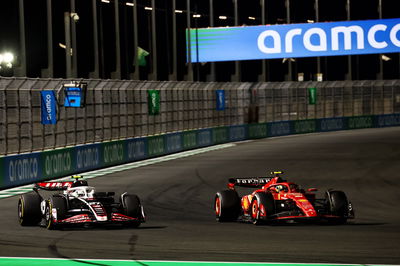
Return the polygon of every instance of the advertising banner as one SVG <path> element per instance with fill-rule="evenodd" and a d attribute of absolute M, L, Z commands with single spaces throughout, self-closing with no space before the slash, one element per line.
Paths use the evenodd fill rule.
<path fill-rule="evenodd" d="M 309 104 L 311 105 L 315 105 L 317 100 L 317 88 L 313 87 L 315 88 L 308 88 L 309 100 Z"/>
<path fill-rule="evenodd" d="M 350 117 L 346 118 L 347 120 L 347 128 L 350 129 L 354 129 L 369 128 L 373 127 L 373 116 L 360 116 L 356 117 Z"/>
<path fill-rule="evenodd" d="M 165 144 L 164 137 L 163 135 L 161 136 L 154 136 L 148 137 L 148 153 L 149 157 L 152 157 L 161 155 L 165 154 Z"/>
<path fill-rule="evenodd" d="M 41 91 L 41 123 L 44 124 L 56 124 L 57 122 L 56 115 L 56 104 L 57 104 L 55 95 L 54 91 Z"/>
<path fill-rule="evenodd" d="M 127 155 L 128 161 L 135 161 L 147 158 L 148 157 L 147 150 L 147 138 L 136 138 L 134 139 L 128 139 L 126 142 L 127 151 Z"/>
<path fill-rule="evenodd" d="M 192 149 L 197 147 L 197 132 L 195 131 L 185 131 L 182 133 L 183 137 L 183 149 L 185 150 Z"/>
<path fill-rule="evenodd" d="M 304 57 L 337 56 L 346 55 L 367 54 L 400 53 L 400 18 L 387 19 L 312 23 L 273 25 L 229 27 L 190 29 L 190 42 L 191 62 L 233 61 L 244 60 Z M 187 52 L 189 43 L 187 39 Z"/>
<path fill-rule="evenodd" d="M 229 136 L 229 132 L 228 127 L 217 127 L 219 128 L 214 128 L 212 129 L 213 135 L 213 144 L 217 144 L 224 143 L 228 142 Z"/>
<path fill-rule="evenodd" d="M 346 129 L 345 126 L 345 119 L 341 117 L 337 118 L 331 118 L 317 119 L 317 131 L 320 132 L 324 132 L 342 130 Z"/>
<path fill-rule="evenodd" d="M 199 147 L 208 146 L 212 145 L 213 144 L 212 139 L 212 130 L 210 129 L 200 129 L 202 130 L 197 130 L 197 142 Z"/>
<path fill-rule="evenodd" d="M 59 177 L 71 174 L 74 171 L 76 171 L 74 163 L 75 163 L 74 154 L 74 148 L 67 148 L 65 149 L 53 150 L 40 153 L 40 162 L 41 162 L 40 166 L 42 170 L 42 177 L 47 178 L 55 177 Z"/>
<path fill-rule="evenodd" d="M 292 121 L 293 123 L 293 134 L 297 134 L 308 133 L 316 132 L 316 120 L 312 119 L 308 120 L 304 120 Z"/>
<path fill-rule="evenodd" d="M 245 125 L 240 125 L 236 126 L 233 126 L 229 127 L 229 141 L 239 141 L 247 139 L 247 126 Z"/>
<path fill-rule="evenodd" d="M 263 138 L 267 137 L 267 123 L 262 123 L 264 124 L 250 124 L 248 125 L 249 133 L 249 138 L 252 139 L 259 138 Z"/>
<path fill-rule="evenodd" d="M 10 187 L 37 182 L 40 181 L 42 176 L 40 164 L 40 153 L 34 153 L 30 154 L 18 155 L 3 157 L 3 174 L 4 172 L 3 185 L 5 187 Z"/>
<path fill-rule="evenodd" d="M 3 164 L 4 163 L 3 161 L 3 157 L 0 157 L 0 188 L 4 187 L 4 185 L 3 180 L 5 176 Z"/>
<path fill-rule="evenodd" d="M 216 110 L 221 111 L 225 110 L 225 91 L 223 90 L 216 90 Z"/>
<path fill-rule="evenodd" d="M 124 148 L 125 142 L 121 140 L 122 141 L 116 141 L 104 143 L 101 143 L 103 159 L 103 166 L 108 166 L 112 165 L 121 164 L 125 162 L 127 162 L 127 160 L 125 156 L 125 150 Z"/>
<path fill-rule="evenodd" d="M 158 115 L 160 111 L 160 94 L 159 90 L 148 90 L 148 109 L 149 115 Z"/>
<path fill-rule="evenodd" d="M 267 133 L 268 137 L 281 136 L 292 134 L 292 129 L 290 121 L 282 121 L 280 122 L 275 122 L 267 123 Z"/>
<path fill-rule="evenodd" d="M 375 126 L 378 127 L 385 127 L 396 126 L 400 126 L 400 114 L 388 114 L 386 115 L 379 115 L 375 116 L 375 121 L 376 119 Z"/>
<path fill-rule="evenodd" d="M 78 146 L 74 148 L 74 165 L 76 169 L 76 170 L 83 171 L 101 168 L 102 164 L 102 162 L 101 158 L 103 158 L 102 153 L 102 144 L 92 144 L 88 145 Z"/>
<path fill-rule="evenodd" d="M 183 150 L 182 139 L 182 133 L 171 133 L 173 134 L 169 134 L 165 135 L 166 145 L 166 153 L 170 153 L 182 151 Z"/>

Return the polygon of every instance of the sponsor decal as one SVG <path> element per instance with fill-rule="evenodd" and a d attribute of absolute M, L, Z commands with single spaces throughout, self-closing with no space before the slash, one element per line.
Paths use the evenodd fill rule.
<path fill-rule="evenodd" d="M 57 121 L 56 116 L 56 98 L 54 92 L 55 91 L 41 91 L 41 123 L 44 124 L 56 124 Z"/>
<path fill-rule="evenodd" d="M 328 131 L 332 131 L 343 130 L 344 128 L 344 119 L 342 118 L 333 118 L 331 119 L 319 119 L 318 122 L 319 126 L 319 130 L 318 131 L 326 132 Z"/>
<path fill-rule="evenodd" d="M 267 124 L 268 134 L 269 137 L 278 136 L 282 136 L 291 134 L 291 125 L 289 121 L 284 121 L 282 122 L 275 122 L 269 123 Z"/>
<path fill-rule="evenodd" d="M 212 144 L 212 140 L 211 129 L 206 129 L 202 130 L 198 130 L 197 133 L 197 142 L 200 147 L 203 146 L 208 146 Z"/>
<path fill-rule="evenodd" d="M 165 153 L 165 149 L 164 136 L 158 136 L 154 137 L 149 137 L 148 140 L 148 152 L 149 156 L 155 156 L 160 155 Z"/>
<path fill-rule="evenodd" d="M 45 152 L 41 153 L 41 160 L 44 164 L 42 166 L 44 170 L 44 177 L 54 177 L 59 176 L 66 175 L 70 174 L 73 169 L 72 164 L 73 163 L 72 156 L 72 149 L 61 149 L 61 150 Z"/>
<path fill-rule="evenodd" d="M 124 162 L 124 151 L 123 142 L 121 141 L 116 141 L 118 142 L 104 143 L 103 146 L 103 156 L 104 164 L 107 165 L 120 163 Z"/>
<path fill-rule="evenodd" d="M 166 140 L 166 152 L 169 153 L 180 151 L 182 150 L 182 133 L 175 133 L 173 134 L 168 134 L 165 136 Z"/>
<path fill-rule="evenodd" d="M 213 128 L 212 130 L 213 134 L 213 140 L 214 144 L 224 143 L 228 141 L 228 136 L 229 132 L 228 131 L 228 127 L 221 127 L 217 128 Z"/>
<path fill-rule="evenodd" d="M 246 126 L 231 126 L 229 129 L 229 140 L 232 141 L 245 140 L 247 136 L 246 131 Z"/>
<path fill-rule="evenodd" d="M 348 120 L 348 129 L 356 129 L 365 128 L 369 128 L 373 127 L 373 120 L 372 116 L 362 116 L 358 117 L 349 117 Z"/>
<path fill-rule="evenodd" d="M 138 139 L 133 139 L 127 140 L 127 153 L 128 159 L 129 161 L 133 161 L 142 159 L 147 158 L 147 151 L 146 153 L 147 147 L 147 139 L 145 138 L 142 138 Z"/>
<path fill-rule="evenodd" d="M 4 163 L 5 177 L 3 181 L 4 185 L 16 185 L 20 184 L 29 183 L 38 179 L 39 179 L 41 173 L 39 165 L 39 153 L 33 153 L 35 154 L 20 155 L 5 157 L 3 161 Z"/>
<path fill-rule="evenodd" d="M 377 120 L 377 127 L 382 127 L 395 126 L 399 126 L 400 124 L 400 114 L 392 114 L 388 115 L 380 115 L 376 116 Z"/>
<path fill-rule="evenodd" d="M 76 164 L 76 168 L 79 170 L 84 170 L 93 169 L 97 168 L 101 166 L 101 146 L 97 144 L 93 145 L 87 145 L 80 147 L 75 147 Z"/>
<path fill-rule="evenodd" d="M 216 109 L 217 111 L 221 111 L 225 110 L 225 90 L 216 90 Z"/>

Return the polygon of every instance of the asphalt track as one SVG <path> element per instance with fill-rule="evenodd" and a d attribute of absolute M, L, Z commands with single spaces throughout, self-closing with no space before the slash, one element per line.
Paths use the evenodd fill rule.
<path fill-rule="evenodd" d="M 52 231 L 37 227 L 21 227 L 17 222 L 17 196 L 0 200 L 0 256 L 13 257 L 42 257 L 63 258 L 149 260 L 289 262 L 298 263 L 394 264 L 400 264 L 400 128 L 385 128 L 290 136 L 238 143 L 233 147 L 124 171 L 92 179 L 90 183 L 100 191 L 132 191 L 140 196 L 145 207 L 148 221 L 137 229 L 101 228 Z M 318 187 L 320 194 L 329 187 L 344 190 L 354 205 L 357 218 L 345 225 L 308 225 L 295 224 L 258 226 L 242 223 L 216 223 L 212 207 L 215 191 L 225 188 L 228 177 L 265 176 L 270 170 L 283 170 L 287 179 L 297 182 L 304 187 Z"/>

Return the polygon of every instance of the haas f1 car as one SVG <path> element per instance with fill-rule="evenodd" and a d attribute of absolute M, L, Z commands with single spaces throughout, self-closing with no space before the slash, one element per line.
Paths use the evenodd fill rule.
<path fill-rule="evenodd" d="M 65 182 L 46 182 L 36 183 L 33 189 L 35 192 L 21 195 L 18 202 L 18 214 L 19 222 L 22 226 L 31 225 L 39 225 L 44 226 L 49 229 L 55 229 L 68 226 L 75 226 L 120 224 L 131 227 L 138 227 L 145 219 L 144 211 L 138 196 L 133 194 L 123 193 L 116 202 L 114 196 L 115 192 L 96 192 L 94 187 L 88 185 L 87 181 L 83 180 L 79 180 L 80 176 L 74 176 L 75 181 Z M 39 192 L 39 190 L 56 191 L 60 191 L 57 193 L 45 198 Z"/>
<path fill-rule="evenodd" d="M 216 193 L 214 207 L 217 221 L 221 222 L 232 221 L 248 221 L 257 224 L 269 223 L 275 221 L 328 221 L 329 223 L 340 224 L 346 223 L 347 220 L 354 218 L 354 212 L 352 204 L 348 200 L 344 192 L 330 189 L 326 191 L 325 198 L 320 199 L 316 198 L 315 188 L 311 188 L 306 191 L 300 188 L 297 184 L 283 180 L 280 176 L 281 172 L 273 172 L 274 177 L 236 178 L 229 179 L 228 190 L 220 191 Z M 250 194 L 240 197 L 235 188 L 240 187 L 254 188 L 255 190 Z"/>

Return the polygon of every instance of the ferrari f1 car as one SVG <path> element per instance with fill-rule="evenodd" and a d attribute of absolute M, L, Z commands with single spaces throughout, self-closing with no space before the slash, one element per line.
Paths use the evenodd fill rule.
<path fill-rule="evenodd" d="M 119 224 L 131 227 L 138 227 L 145 219 L 144 210 L 137 195 L 126 193 L 121 194 L 117 201 L 114 192 L 96 192 L 94 187 L 88 185 L 87 181 L 80 180 L 81 176 L 73 176 L 76 181 L 60 182 L 46 182 L 36 183 L 33 189 L 34 192 L 21 195 L 18 202 L 18 214 L 19 222 L 22 226 L 33 225 L 40 225 L 50 229 L 55 229 L 68 226 L 100 225 Z M 42 196 L 38 190 L 57 191 L 61 191 L 48 197 Z"/>
<path fill-rule="evenodd" d="M 228 190 L 218 191 L 215 196 L 214 207 L 217 221 L 221 222 L 232 221 L 248 221 L 256 224 L 269 223 L 275 221 L 325 221 L 336 224 L 343 224 L 349 219 L 354 218 L 354 212 L 352 204 L 348 200 L 344 192 L 330 189 L 325 192 L 325 198 L 320 199 L 316 198 L 315 188 L 311 188 L 306 191 L 302 189 L 296 184 L 292 182 L 288 182 L 280 177 L 281 172 L 273 172 L 274 176 L 270 177 L 240 178 L 233 178 L 229 179 Z M 241 187 L 254 188 L 255 190 L 250 194 L 240 197 L 235 187 Z"/>

